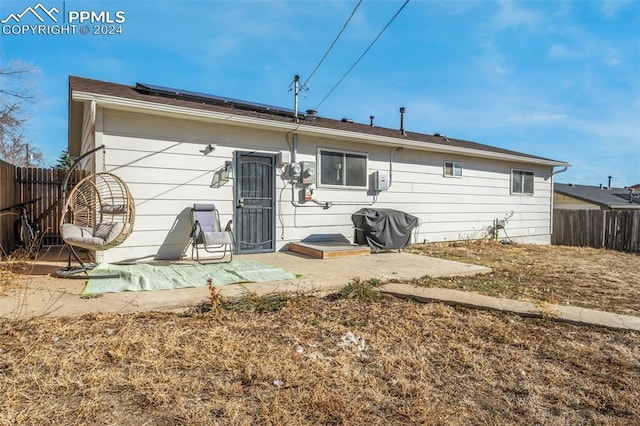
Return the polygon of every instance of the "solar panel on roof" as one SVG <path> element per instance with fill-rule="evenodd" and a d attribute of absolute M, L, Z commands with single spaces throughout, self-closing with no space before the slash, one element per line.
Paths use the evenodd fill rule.
<path fill-rule="evenodd" d="M 152 95 L 167 97 L 204 103 L 214 105 L 223 106 L 240 109 L 289 116 L 293 117 L 294 111 L 290 109 L 258 103 L 203 93 L 143 83 L 136 83 L 136 90 Z"/>

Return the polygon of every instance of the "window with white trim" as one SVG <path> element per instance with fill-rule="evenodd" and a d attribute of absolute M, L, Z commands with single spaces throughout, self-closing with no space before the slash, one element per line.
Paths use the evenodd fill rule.
<path fill-rule="evenodd" d="M 341 187 L 362 189 L 368 187 L 368 167 L 366 154 L 325 149 L 318 149 L 319 176 L 318 178 L 319 186 L 334 187 Z"/>
<path fill-rule="evenodd" d="M 511 194 L 534 194 L 534 172 L 513 169 L 511 173 Z"/>
<path fill-rule="evenodd" d="M 460 162 L 444 161 L 443 172 L 444 177 L 462 177 L 463 164 Z"/>

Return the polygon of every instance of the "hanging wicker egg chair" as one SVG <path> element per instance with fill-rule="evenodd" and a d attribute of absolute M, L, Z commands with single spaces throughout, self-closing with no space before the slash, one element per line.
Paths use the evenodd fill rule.
<path fill-rule="evenodd" d="M 133 231 L 135 212 L 134 200 L 128 187 L 122 179 L 115 175 L 106 171 L 106 167 L 104 162 L 105 146 L 102 145 L 86 152 L 76 159 L 67 172 L 62 185 L 63 195 L 62 200 L 63 210 L 60 221 L 60 234 L 69 251 L 69 259 L 68 266 L 55 272 L 57 276 L 63 278 L 85 278 L 89 271 L 96 267 L 96 263 L 84 263 L 74 248 L 82 248 L 92 251 L 103 251 L 120 245 Z M 93 173 L 79 181 L 67 195 L 66 190 L 73 171 L 83 160 L 101 149 L 103 156 L 103 172 Z M 116 278 L 119 274 L 93 274 L 90 278 Z M 71 261 L 72 255 L 81 266 L 72 267 Z M 85 276 L 79 276 L 83 271 Z"/>
<path fill-rule="evenodd" d="M 120 245 L 133 231 L 135 212 L 134 202 L 129 189 L 125 182 L 115 175 L 107 172 L 103 172 L 90 175 L 81 180 L 69 193 L 63 212 L 60 225 L 60 231 L 62 238 L 67 245 L 98 251 L 105 250 Z"/>

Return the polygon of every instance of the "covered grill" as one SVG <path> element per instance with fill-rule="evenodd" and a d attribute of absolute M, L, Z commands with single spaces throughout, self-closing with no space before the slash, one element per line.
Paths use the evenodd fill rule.
<path fill-rule="evenodd" d="M 371 249 L 375 251 L 398 250 L 409 245 L 411 237 L 411 233 L 418 224 L 418 218 L 404 212 L 390 209 L 381 209 L 363 208 L 352 214 L 351 218 L 355 228 L 354 242 L 361 245 L 368 244 Z"/>

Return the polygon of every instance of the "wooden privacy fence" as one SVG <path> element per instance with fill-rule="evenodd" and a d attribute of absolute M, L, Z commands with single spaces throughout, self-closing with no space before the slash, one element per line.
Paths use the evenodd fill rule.
<path fill-rule="evenodd" d="M 11 164 L 4 161 L 0 160 L 0 209 L 15 204 L 15 167 Z M 13 225 L 17 217 L 6 211 L 0 213 L 0 257 L 3 251 L 8 252 L 13 250 L 14 246 L 13 229 Z"/>
<path fill-rule="evenodd" d="M 640 210 L 576 210 L 554 209 L 552 244 L 575 246 L 585 246 L 597 248 L 604 248 L 635 253 L 640 253 Z"/>
<path fill-rule="evenodd" d="M 62 244 L 58 228 L 63 206 L 61 205 L 63 192 L 62 185 L 67 171 L 62 169 L 49 169 L 30 167 L 16 167 L 1 160 L 0 165 L 0 209 L 13 205 L 28 202 L 40 198 L 39 200 L 27 206 L 30 218 L 38 226 L 44 235 L 43 240 L 43 245 L 58 245 Z M 12 214 L 0 216 L 0 244 L 7 254 L 15 248 L 14 224 L 19 216 Z M 81 179 L 86 176 L 86 172 L 82 170 L 77 170 L 72 173 L 67 190 L 71 188 Z"/>

